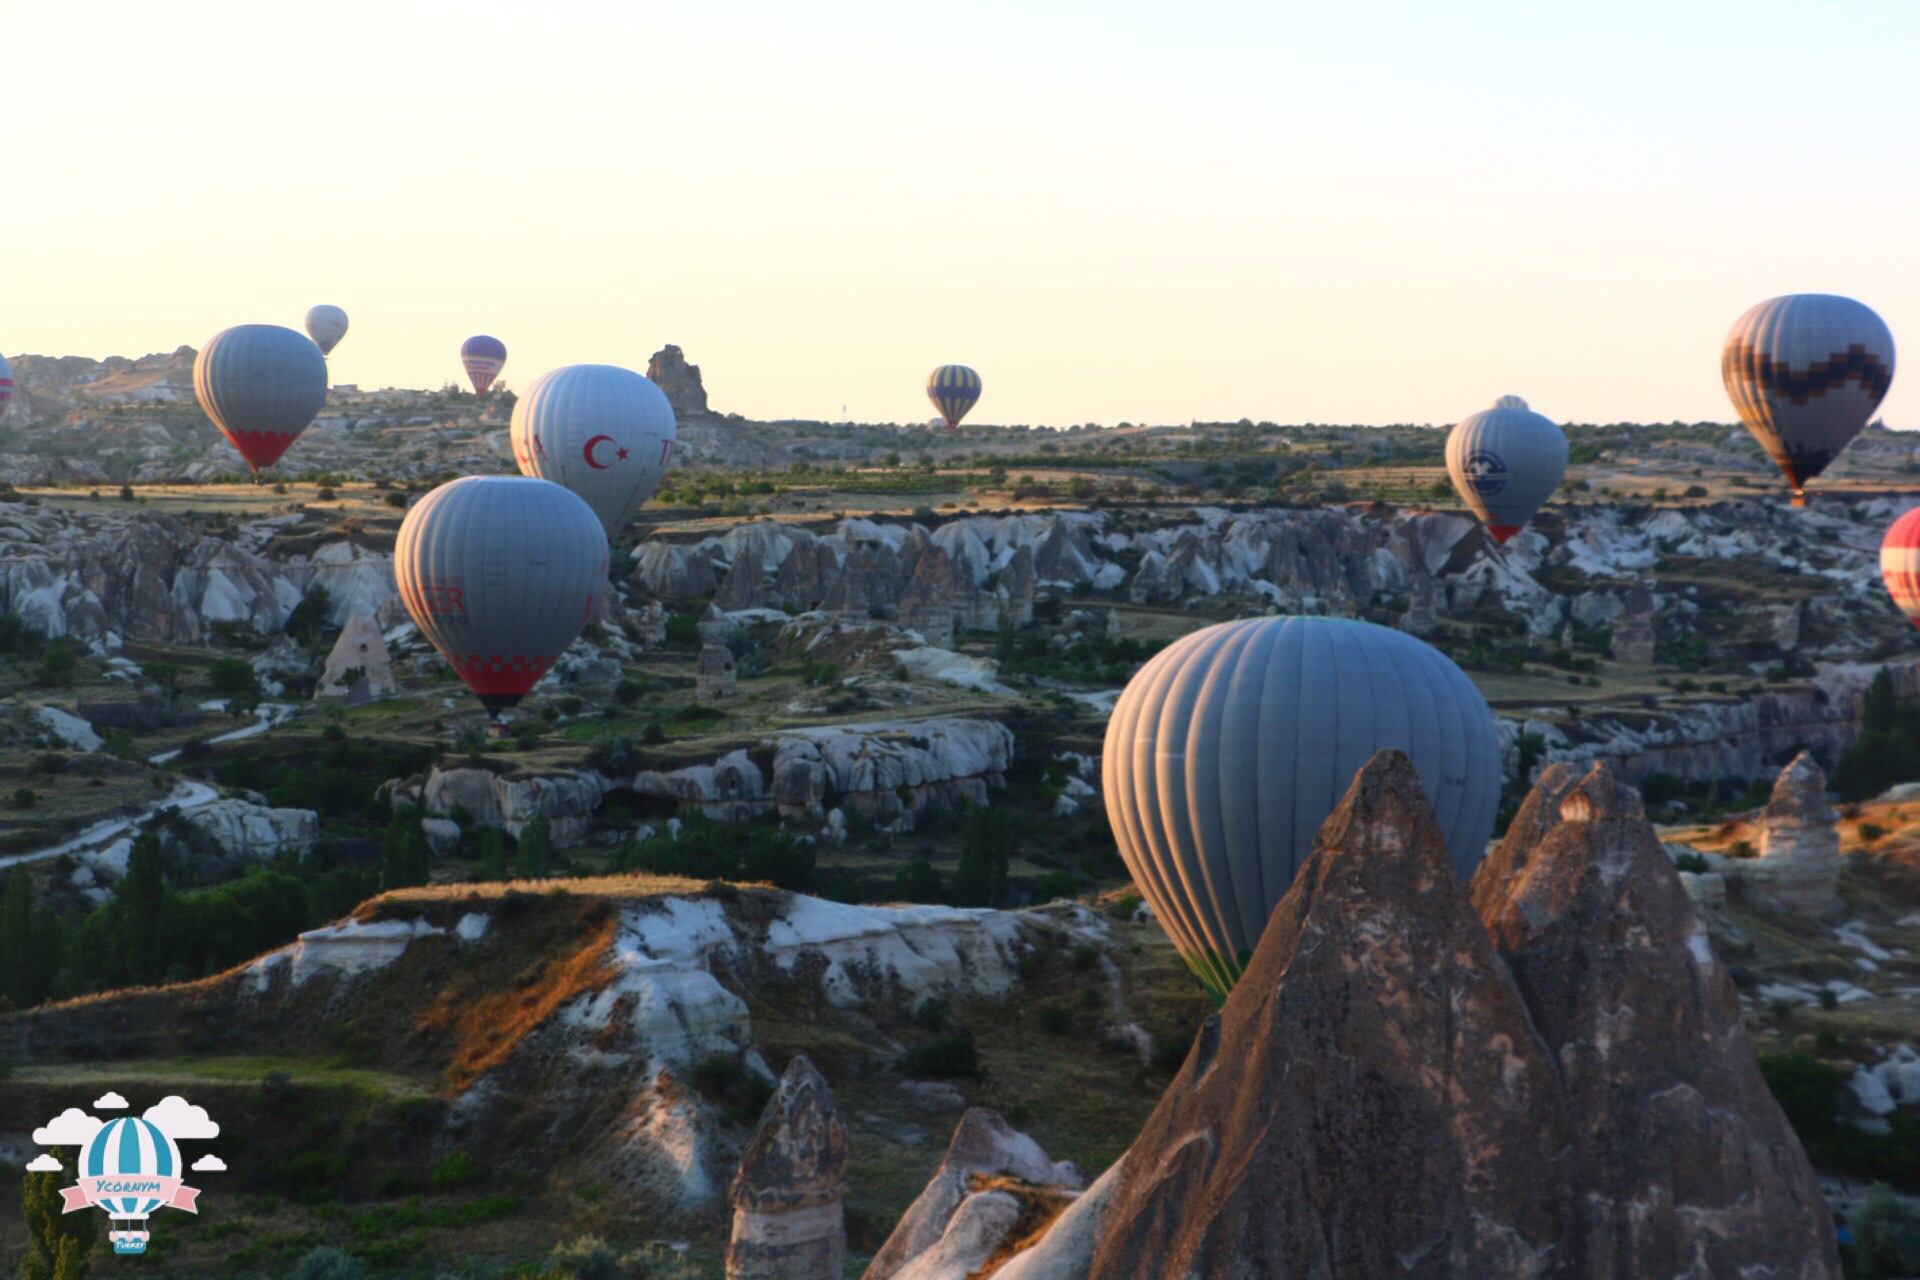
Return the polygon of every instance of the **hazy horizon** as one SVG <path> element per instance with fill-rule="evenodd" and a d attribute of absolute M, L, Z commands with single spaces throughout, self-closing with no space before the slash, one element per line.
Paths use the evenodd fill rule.
<path fill-rule="evenodd" d="M 981 422 L 1045 424 L 1216 421 L 1447 424 L 1511 392 L 1561 422 L 1731 421 L 1717 355 L 1733 319 L 1763 297 L 1802 290 L 1850 294 L 1878 310 L 1899 340 L 1920 310 L 1920 271 L 1882 248 L 1920 220 L 1914 176 L 1871 167 L 1875 138 L 1905 136 L 1920 110 L 1900 89 L 1920 10 L 1887 2 L 1857 6 L 1837 25 L 1810 6 L 1622 4 L 1576 16 L 1481 0 L 1441 11 L 1377 1 L 1334 8 L 1224 4 L 1197 18 L 1154 6 L 974 5 L 958 17 L 880 5 L 671 7 L 584 3 L 536 12 L 496 2 L 441 9 L 346 0 L 314 11 L 219 3 L 180 12 L 8 4 L 12 117 L 39 123 L 8 141 L 10 255 L 0 351 L 131 356 L 195 345 L 235 322 L 299 323 L 314 302 L 345 306 L 353 327 L 331 362 L 337 382 L 430 387 L 458 378 L 457 344 L 476 331 L 503 338 L 513 387 L 558 364 L 597 360 L 637 367 L 670 341 L 703 367 L 716 408 L 762 419 L 924 421 L 927 370 L 953 360 L 982 372 Z M 1899 376 L 1881 415 L 1897 428 L 1911 399 Z"/>

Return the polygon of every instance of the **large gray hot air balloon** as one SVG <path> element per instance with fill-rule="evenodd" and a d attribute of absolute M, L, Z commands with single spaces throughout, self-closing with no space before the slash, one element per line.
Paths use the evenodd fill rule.
<path fill-rule="evenodd" d="M 290 329 L 269 325 L 240 325 L 218 332 L 195 357 L 194 388 L 202 409 L 249 463 L 257 479 L 259 469 L 275 462 L 307 427 L 325 403 L 329 384 L 325 358 L 314 343 Z"/>
<path fill-rule="evenodd" d="M 667 396 L 644 375 L 617 366 L 582 364 L 544 372 L 521 394 L 512 412 L 509 435 L 521 473 L 558 483 L 583 498 L 599 517 L 609 540 L 615 538 L 657 489 L 670 462 L 678 433 Z"/>
<path fill-rule="evenodd" d="M 591 509 L 573 493 L 543 480 L 489 475 L 459 479 L 434 489 L 414 505 L 403 522 L 395 549 L 395 573 L 400 596 L 413 622 L 478 696 L 492 716 L 517 704 L 579 635 L 607 586 L 608 552 L 605 534 Z"/>
<path fill-rule="evenodd" d="M 1774 297 L 1750 309 L 1733 325 L 1722 352 L 1722 378 L 1739 416 L 1791 483 L 1793 506 L 1806 505 L 1805 483 L 1822 472 L 1864 427 L 1887 394 L 1894 372 L 1895 354 L 1891 331 L 1873 310 L 1852 299 L 1822 293 Z"/>
<path fill-rule="evenodd" d="M 340 307 L 329 304 L 321 304 L 310 308 L 305 317 L 305 327 L 310 337 L 324 354 L 329 354 L 345 335 L 349 324 L 346 312 Z"/>
<path fill-rule="evenodd" d="M 1530 409 L 1519 396 L 1503 396 L 1489 409 L 1471 415 L 1453 427 L 1446 444 L 1447 469 L 1456 489 L 1496 541 L 1503 544 L 1524 526 L 1556 490 L 1564 476 L 1569 453 L 1566 435 L 1557 424 Z"/>
<path fill-rule="evenodd" d="M 1380 749 L 1397 748 L 1409 754 L 1433 803 L 1454 864 L 1464 876 L 1481 860 L 1496 816 L 1503 777 L 1496 723 L 1483 698 L 1459 668 L 1432 647 L 1404 633 L 1352 619 L 1283 617 L 1225 623 L 1190 634 L 1156 655 L 1128 684 L 1109 721 L 1103 760 L 1105 801 L 1117 844 L 1131 875 L 1186 963 L 1216 997 L 1224 1000 L 1297 871 L 1311 854 L 1315 833 L 1339 802 L 1359 768 Z"/>

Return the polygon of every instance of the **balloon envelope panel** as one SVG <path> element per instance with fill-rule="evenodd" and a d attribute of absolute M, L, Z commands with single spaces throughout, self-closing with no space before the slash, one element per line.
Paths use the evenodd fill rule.
<path fill-rule="evenodd" d="M 1884 581 L 1890 595 L 1903 614 L 1920 627 L 1920 507 L 1905 513 L 1894 522 L 1883 539 L 1880 561 Z"/>
<path fill-rule="evenodd" d="M 209 340 L 195 358 L 194 388 L 202 409 L 256 471 L 280 458 L 325 404 L 328 388 L 327 361 L 315 344 L 291 329 L 268 325 L 240 325 L 222 331 Z"/>
<path fill-rule="evenodd" d="M 526 389 L 514 406 L 509 434 L 521 473 L 550 480 L 581 496 L 601 520 L 608 540 L 616 537 L 657 489 L 669 466 L 678 431 L 667 396 L 652 381 L 632 370 L 610 365 L 573 365 L 543 373 Z"/>
<path fill-rule="evenodd" d="M 1446 657 L 1414 637 L 1366 622 L 1321 618 L 1268 618 L 1217 625 L 1180 639 L 1146 664 L 1124 690 L 1109 721 L 1103 760 L 1105 799 L 1116 841 L 1136 884 L 1190 967 L 1217 996 L 1224 997 L 1260 938 L 1274 907 L 1312 851 L 1314 837 L 1366 761 L 1378 750 L 1395 747 L 1409 754 L 1432 801 L 1454 865 L 1465 876 L 1480 862 L 1496 816 L 1502 781 L 1498 735 L 1491 712 L 1472 682 Z"/>
<path fill-rule="evenodd" d="M 0 416 L 4 416 L 12 395 L 14 384 L 10 365 L 4 356 L 0 356 Z"/>
<path fill-rule="evenodd" d="M 83 1177 L 176 1178 L 183 1176 L 182 1160 L 175 1142 L 151 1122 L 141 1117 L 124 1117 L 106 1123 L 90 1140 L 82 1154 L 78 1173 Z M 105 1196 L 99 1203 L 112 1217 L 144 1219 L 162 1204 L 161 1196 L 149 1193 Z"/>
<path fill-rule="evenodd" d="M 594 513 L 575 494 L 543 480 L 495 476 L 462 478 L 440 486 L 418 501 L 404 519 L 395 549 L 395 573 L 401 600 L 418 628 L 490 709 L 513 705 L 538 681 L 582 630 L 606 586 L 608 559 L 605 535 Z"/>
<path fill-rule="evenodd" d="M 1742 420 L 1797 491 L 1824 470 L 1866 424 L 1887 393 L 1894 373 L 1895 353 L 1891 333 L 1876 312 L 1852 299 L 1822 293 L 1774 297 L 1748 310 L 1734 325 L 1723 348 L 1722 369 L 1725 387 Z"/>
<path fill-rule="evenodd" d="M 504 344 L 498 339 L 485 335 L 476 335 L 463 342 L 461 349 L 461 360 L 477 395 L 485 395 L 504 366 L 507 354 Z"/>
<path fill-rule="evenodd" d="M 1517 397 L 1504 397 L 1494 407 L 1469 416 L 1451 430 L 1445 451 L 1449 474 L 1458 493 L 1498 540 L 1504 543 L 1550 499 L 1564 477 L 1569 454 L 1565 433 L 1557 424 L 1530 409 Z"/>
<path fill-rule="evenodd" d="M 954 428 L 979 399 L 982 388 L 980 376 L 968 366 L 949 364 L 935 369 L 928 379 L 927 390 L 930 399 L 941 412 L 948 427 Z"/>
<path fill-rule="evenodd" d="M 325 304 L 315 306 L 308 311 L 305 318 L 305 327 L 313 342 L 318 345 L 323 354 L 329 354 L 345 335 L 348 329 L 348 317 L 344 310 L 337 306 Z"/>

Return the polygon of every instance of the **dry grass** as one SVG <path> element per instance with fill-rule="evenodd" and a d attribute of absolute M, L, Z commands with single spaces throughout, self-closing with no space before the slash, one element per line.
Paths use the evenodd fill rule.
<path fill-rule="evenodd" d="M 997 1191 L 1010 1195 L 1020 1204 L 1020 1215 L 999 1244 L 978 1269 L 969 1273 L 967 1280 L 985 1280 L 995 1274 L 1010 1260 L 1033 1245 L 1072 1202 L 1074 1197 L 1058 1188 L 1037 1185 L 1012 1177 L 992 1177 L 976 1174 L 969 1179 L 969 1188 L 975 1192 Z"/>
<path fill-rule="evenodd" d="M 562 1006 L 580 996 L 598 991 L 620 976 L 611 952 L 618 917 L 610 910 L 573 951 L 545 958 L 517 977 L 510 989 L 471 992 L 451 987 L 441 991 L 433 1003 L 418 1019 L 419 1029 L 430 1031 L 452 1030 L 456 1043 L 445 1073 L 452 1089 L 461 1090 L 511 1057 L 520 1042 L 547 1021 Z"/>
<path fill-rule="evenodd" d="M 498 882 L 459 882 L 391 890 L 365 902 L 353 913 L 356 919 L 366 920 L 380 917 L 383 908 L 402 903 L 436 903 L 495 900 L 514 894 L 601 897 L 623 901 L 706 892 L 714 882 L 686 877 L 637 873 L 561 879 L 517 880 Z"/>

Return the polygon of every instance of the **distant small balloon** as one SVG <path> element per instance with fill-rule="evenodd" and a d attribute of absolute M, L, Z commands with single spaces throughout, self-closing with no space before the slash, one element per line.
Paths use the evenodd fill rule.
<path fill-rule="evenodd" d="M 0 356 L 0 417 L 4 417 L 13 392 L 14 384 L 10 365 L 4 356 Z"/>
<path fill-rule="evenodd" d="M 1908 619 L 1920 628 L 1920 507 L 1901 515 L 1889 528 L 1883 540 L 1880 559 L 1883 581 L 1894 602 Z"/>
<path fill-rule="evenodd" d="M 1736 321 L 1723 347 L 1722 370 L 1725 387 L 1741 419 L 1790 482 L 1793 506 L 1806 505 L 1806 483 L 1823 472 L 1865 426 L 1888 392 L 1894 372 L 1895 354 L 1892 336 L 1884 321 L 1870 308 L 1849 298 L 1819 293 L 1776 297 L 1756 305 Z"/>
<path fill-rule="evenodd" d="M 928 379 L 927 388 L 928 396 L 940 411 L 948 428 L 955 428 L 980 398 L 982 387 L 980 376 L 972 369 L 962 365 L 950 364 L 935 369 Z"/>
<path fill-rule="evenodd" d="M 345 335 L 349 324 L 347 314 L 340 307 L 329 304 L 321 304 L 313 307 L 306 313 L 305 322 L 307 333 L 324 354 L 329 354 Z"/>
<path fill-rule="evenodd" d="M 501 340 L 485 335 L 476 335 L 466 340 L 462 345 L 460 353 L 461 360 L 477 395 L 484 397 L 503 368 L 508 352 Z"/>
<path fill-rule="evenodd" d="M 198 353 L 194 367 L 194 389 L 202 409 L 247 461 L 254 474 L 278 460 L 308 426 L 325 403 L 328 391 L 327 363 L 317 345 L 291 330 L 276 325 L 238 325 L 215 334 Z"/>
<path fill-rule="evenodd" d="M 1500 397 L 1491 408 L 1467 417 L 1451 430 L 1445 447 L 1449 476 L 1462 499 L 1482 521 L 1490 535 L 1502 545 L 1515 535 L 1554 493 L 1564 476 L 1569 454 L 1565 433 L 1557 424 L 1530 409 L 1522 397 L 1510 395 Z"/>

